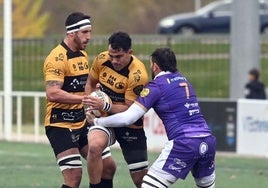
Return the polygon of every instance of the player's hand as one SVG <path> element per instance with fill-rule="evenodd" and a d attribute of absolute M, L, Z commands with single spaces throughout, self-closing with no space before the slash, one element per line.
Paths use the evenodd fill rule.
<path fill-rule="evenodd" d="M 82 104 L 85 105 L 83 106 L 88 108 L 88 110 L 99 110 L 103 109 L 104 105 L 104 104 L 103 100 L 97 97 L 92 96 L 90 95 L 86 95 L 88 96 L 84 96 L 83 100 L 82 98 Z"/>
<path fill-rule="evenodd" d="M 96 118 L 92 112 L 91 110 L 87 110 L 89 111 L 85 111 L 86 119 L 89 124 L 94 124 L 94 119 Z"/>
<path fill-rule="evenodd" d="M 87 96 L 83 96 L 85 97 L 82 99 L 82 104 L 84 108 L 84 112 L 86 113 L 88 111 L 92 110 L 92 106 L 90 105 L 90 101 L 89 101 Z"/>

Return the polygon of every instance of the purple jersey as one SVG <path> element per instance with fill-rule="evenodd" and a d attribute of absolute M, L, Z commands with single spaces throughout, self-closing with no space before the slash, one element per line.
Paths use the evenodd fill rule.
<path fill-rule="evenodd" d="M 190 137 L 205 137 L 211 134 L 207 124 L 200 110 L 199 104 L 197 100 L 195 92 L 191 84 L 187 80 L 184 76 L 177 72 L 175 73 L 162 74 L 158 76 L 145 87 L 137 101 L 138 102 L 148 109 L 153 108 L 162 121 L 165 127 L 168 138 L 170 140 L 177 138 Z"/>

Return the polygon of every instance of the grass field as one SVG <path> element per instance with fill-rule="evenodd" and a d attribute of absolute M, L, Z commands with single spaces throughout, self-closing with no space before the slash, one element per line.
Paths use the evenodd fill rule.
<path fill-rule="evenodd" d="M 20 143 L 0 141 L 0 187 L 9 188 L 59 188 L 61 184 L 61 175 L 55 161 L 55 158 L 49 145 L 45 144 Z M 216 158 L 216 171 L 217 177 L 216 184 L 217 188 L 250 188 L 254 187 L 261 188 L 268 188 L 268 159 L 262 158 L 239 157 L 234 155 L 226 155 L 218 154 Z M 125 163 L 122 157 L 120 150 L 113 149 L 112 153 L 118 165 L 114 181 L 114 188 L 134 188 Z M 170 187 L 195 188 L 192 177 L 189 175 L 185 181 L 179 181 Z M 83 181 L 82 179 L 81 188 L 88 188 L 88 181 L 86 169 L 84 167 Z M 158 153 L 150 153 L 149 157 L 150 165 L 158 155 Z"/>

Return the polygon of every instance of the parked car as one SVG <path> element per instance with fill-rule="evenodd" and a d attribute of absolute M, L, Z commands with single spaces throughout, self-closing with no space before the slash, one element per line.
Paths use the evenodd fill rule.
<path fill-rule="evenodd" d="M 185 13 L 172 15 L 164 18 L 159 21 L 157 31 L 160 34 L 179 34 L 179 33 L 183 34 L 204 33 L 230 33 L 230 18 L 232 10 L 231 9 L 231 5 L 232 1 L 228 0 L 223 0 L 221 1 L 216 1 L 209 4 L 205 6 L 193 13 Z M 260 31 L 263 33 L 268 33 L 268 2 L 266 1 L 260 0 Z"/>

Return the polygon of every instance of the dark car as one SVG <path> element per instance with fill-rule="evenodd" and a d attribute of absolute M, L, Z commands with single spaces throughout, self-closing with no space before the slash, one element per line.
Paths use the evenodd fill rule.
<path fill-rule="evenodd" d="M 197 11 L 193 13 L 189 13 L 177 14 L 166 17 L 160 20 L 158 24 L 157 32 L 160 34 L 179 34 L 179 33 L 183 34 L 204 33 L 230 33 L 230 27 L 231 5 L 232 1 L 228 0 L 224 0 L 222 1 L 216 1 L 209 4 L 205 6 Z M 260 24 L 261 26 L 260 31 L 263 33 L 268 33 L 268 2 L 260 0 Z"/>

